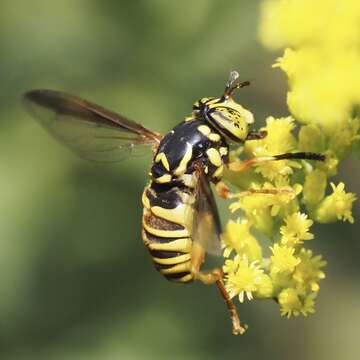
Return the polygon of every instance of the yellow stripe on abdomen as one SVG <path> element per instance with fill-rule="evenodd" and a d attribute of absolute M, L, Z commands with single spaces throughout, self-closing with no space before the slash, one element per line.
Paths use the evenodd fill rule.
<path fill-rule="evenodd" d="M 191 272 L 191 259 L 192 241 L 186 223 L 186 217 L 188 213 L 183 203 L 177 210 L 158 207 L 152 208 L 148 200 L 147 196 L 143 196 L 143 203 L 144 207 L 143 214 L 143 228 L 142 235 L 143 241 L 150 253 L 156 269 L 169 280 L 177 282 L 186 283 L 193 280 L 193 276 Z M 169 221 L 169 219 L 177 221 Z"/>

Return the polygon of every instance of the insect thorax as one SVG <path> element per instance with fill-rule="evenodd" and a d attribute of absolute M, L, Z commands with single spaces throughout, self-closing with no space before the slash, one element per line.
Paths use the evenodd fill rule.
<path fill-rule="evenodd" d="M 195 163 L 201 163 L 205 173 L 209 179 L 217 179 L 221 178 L 223 170 L 223 166 L 228 160 L 228 146 L 223 136 L 207 123 L 201 119 L 192 119 L 179 124 L 164 137 L 160 144 L 157 152 L 154 157 L 154 161 L 151 170 L 151 176 L 154 182 L 161 184 L 176 182 L 180 181 L 187 186 L 191 187 L 192 176 Z"/>

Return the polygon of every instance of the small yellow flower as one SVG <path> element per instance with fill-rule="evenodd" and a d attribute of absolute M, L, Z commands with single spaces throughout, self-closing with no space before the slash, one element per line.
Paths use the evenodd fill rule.
<path fill-rule="evenodd" d="M 349 0 L 340 2 L 336 0 L 318 0 L 315 2 L 311 0 L 268 0 L 263 2 L 262 11 L 262 18 L 260 30 L 260 37 L 265 45 L 271 48 L 276 48 L 288 46 L 297 47 L 307 43 L 332 47 L 347 46 L 357 44 L 360 36 L 360 31 L 358 27 L 358 23 L 360 10 L 360 3 L 356 0 Z"/>
<path fill-rule="evenodd" d="M 238 266 L 237 262 L 231 259 L 227 259 L 226 258 L 225 263 L 223 266 L 223 270 L 225 274 L 228 274 L 233 273 L 237 270 Z"/>
<path fill-rule="evenodd" d="M 286 179 L 280 179 L 273 185 L 272 183 L 266 182 L 261 186 L 254 184 L 251 188 L 255 190 L 263 191 L 266 193 L 252 193 L 250 192 L 246 193 L 240 192 L 238 198 L 237 202 L 230 205 L 230 210 L 233 212 L 241 208 L 250 218 L 255 216 L 263 210 L 270 209 L 271 216 L 277 216 L 282 211 L 285 215 L 289 212 L 297 211 L 298 207 L 297 202 L 293 202 L 298 194 L 302 192 L 302 186 L 299 184 L 290 185 Z"/>
<path fill-rule="evenodd" d="M 316 293 L 312 293 L 308 295 L 302 299 L 296 289 L 292 288 L 283 289 L 279 295 L 278 299 L 280 306 L 280 311 L 282 316 L 286 316 L 288 318 L 292 316 L 298 316 L 301 314 L 305 316 L 311 313 L 314 313 L 314 300 L 316 296 Z"/>
<path fill-rule="evenodd" d="M 266 182 L 261 186 L 256 183 L 253 183 L 250 188 L 256 191 L 265 192 L 263 193 L 254 193 L 250 191 L 237 193 L 238 200 L 230 205 L 229 209 L 233 212 L 240 209 L 244 212 L 246 219 L 252 224 L 253 228 L 260 231 L 269 236 L 273 233 L 274 220 L 275 216 L 284 217 L 299 210 L 299 203 L 296 196 L 301 193 L 303 187 L 299 184 L 295 184 L 291 186 L 286 179 L 278 179 L 273 186 L 273 183 Z"/>
<path fill-rule="evenodd" d="M 271 274 L 284 273 L 289 273 L 293 272 L 296 266 L 300 263 L 300 259 L 294 255 L 296 249 L 289 247 L 285 246 L 281 246 L 277 244 L 270 248 L 272 252 L 271 261 Z"/>
<path fill-rule="evenodd" d="M 305 298 L 303 302 L 303 306 L 301 310 L 300 311 L 304 317 L 308 316 L 309 314 L 313 314 L 315 311 L 315 299 L 317 295 L 316 291 L 312 293 L 308 294 Z"/>
<path fill-rule="evenodd" d="M 245 220 L 241 221 L 241 223 L 239 218 L 236 222 L 230 220 L 227 224 L 225 228 L 225 232 L 221 235 L 221 239 L 225 248 L 224 251 L 224 257 L 228 258 L 234 248 L 238 255 L 246 255 L 249 261 L 260 260 L 262 257 L 262 250 L 257 240 L 250 232 L 251 225 L 249 221 Z"/>
<path fill-rule="evenodd" d="M 351 150 L 352 143 L 356 140 L 359 139 L 360 135 L 358 135 L 360 126 L 360 121 L 358 118 L 348 119 L 345 123 L 341 124 L 336 132 L 336 136 L 331 136 L 329 146 L 339 158 L 344 158 Z"/>
<path fill-rule="evenodd" d="M 299 315 L 302 305 L 297 292 L 296 289 L 290 288 L 286 288 L 279 293 L 278 300 L 280 307 L 281 315 L 283 316 L 287 316 L 288 318 L 292 315 Z"/>
<path fill-rule="evenodd" d="M 320 153 L 324 152 L 325 148 L 325 137 L 320 128 L 314 124 L 309 124 L 311 125 L 301 126 L 299 133 L 299 149 L 300 151 Z"/>
<path fill-rule="evenodd" d="M 272 197 L 271 210 L 271 215 L 274 216 L 286 217 L 287 215 L 292 213 L 298 211 L 299 205 L 297 200 L 297 196 L 302 192 L 302 186 L 297 183 L 291 186 L 288 181 L 283 179 L 279 179 L 274 186 L 268 183 L 264 183 L 264 189 L 268 189 L 273 190 L 277 189 L 281 191 Z"/>
<path fill-rule="evenodd" d="M 231 204 L 229 208 L 233 212 L 240 209 L 244 211 L 246 217 L 253 226 L 255 228 L 269 235 L 271 234 L 273 226 L 273 220 L 270 214 L 271 207 L 273 199 L 272 200 L 273 194 L 250 194 L 244 196 L 240 196 L 237 201 Z"/>
<path fill-rule="evenodd" d="M 360 32 L 358 25 L 360 14 L 360 6 L 358 0 L 348 0 L 339 2 L 335 0 L 319 0 L 315 3 L 310 0 L 269 0 L 264 2 L 262 9 L 262 20 L 260 28 L 260 36 L 264 44 L 271 48 L 288 47 L 276 65 L 288 75 L 290 87 L 287 101 L 290 110 L 298 120 L 308 124 L 318 124 L 330 137 L 335 138 L 334 134 L 338 134 L 339 125 L 346 122 L 354 105 L 359 103 L 360 69 L 358 65 L 360 60 L 359 42 Z M 311 15 L 322 13 L 321 18 Z"/>
<path fill-rule="evenodd" d="M 254 299 L 253 298 L 253 294 L 257 289 L 263 278 L 263 271 L 260 267 L 256 261 L 250 262 L 245 255 L 241 257 L 238 255 L 232 260 L 226 260 L 226 267 L 223 269 L 226 274 L 225 279 L 225 286 L 231 298 L 238 295 L 240 302 L 244 302 L 245 296 L 250 300 Z"/>
<path fill-rule="evenodd" d="M 267 131 L 267 135 L 263 140 L 252 141 L 245 144 L 245 151 L 257 157 L 276 155 L 292 151 L 296 145 L 296 141 L 292 131 L 295 127 L 294 120 L 290 117 L 276 119 L 272 117 L 268 117 L 266 120 L 267 126 L 261 129 Z M 286 176 L 293 173 L 292 167 L 299 167 L 299 163 L 295 161 L 283 160 L 278 161 L 266 161 L 258 163 L 255 170 L 269 180 L 274 180 L 280 176 Z"/>
<path fill-rule="evenodd" d="M 329 149 L 322 153 L 325 155 L 325 161 L 321 162 L 316 165 L 317 168 L 325 173 L 327 177 L 331 177 L 336 175 L 338 172 L 339 159 L 336 155 L 333 150 Z"/>
<path fill-rule="evenodd" d="M 264 44 L 271 48 L 276 48 L 288 46 L 297 47 L 305 43 L 313 43 L 317 45 L 322 44 L 328 46 L 346 46 L 350 44 L 356 44 L 360 36 L 360 32 L 357 27 L 358 23 L 360 8 L 358 0 L 349 0 L 339 2 L 335 0 L 319 0 L 315 2 L 308 0 L 268 0 L 263 2 L 262 10 L 261 14 L 262 18 L 260 30 L 260 37 Z M 330 21 L 332 25 L 329 26 Z"/>
<path fill-rule="evenodd" d="M 312 251 L 304 248 L 302 248 L 299 254 L 300 263 L 296 266 L 295 271 L 293 275 L 293 279 L 295 280 L 297 289 L 300 293 L 304 294 L 307 292 L 318 292 L 320 288 L 319 285 L 319 281 L 325 278 L 325 273 L 321 269 L 326 265 L 326 261 L 324 261 L 320 255 L 313 257 L 312 255 Z"/>
<path fill-rule="evenodd" d="M 360 59 L 360 53 L 350 49 L 345 50 L 347 55 L 345 58 L 340 52 L 334 53 L 324 48 L 318 48 L 314 46 L 305 46 L 296 50 L 287 50 L 279 61 L 277 65 L 288 74 L 291 88 L 288 93 L 287 102 L 291 113 L 300 121 L 307 124 L 314 123 L 320 126 L 322 130 L 331 137 L 338 133 L 339 125 L 346 123 L 352 108 L 358 102 L 359 96 L 354 89 L 360 87 L 360 70 L 358 66 Z M 331 77 L 331 86 L 323 80 Z M 346 83 L 343 79 L 347 79 Z"/>
<path fill-rule="evenodd" d="M 266 274 L 262 273 L 264 274 L 260 275 L 261 280 L 260 280 L 255 293 L 256 298 L 271 298 L 273 297 L 274 289 L 273 282 L 270 276 Z"/>
<path fill-rule="evenodd" d="M 313 206 L 320 203 L 319 202 L 323 199 L 325 195 L 325 191 L 327 183 L 327 177 L 325 172 L 316 168 L 315 170 L 311 172 L 306 175 L 304 187 L 303 191 L 305 204 L 309 206 Z"/>
<path fill-rule="evenodd" d="M 290 247 L 295 245 L 300 244 L 305 240 L 309 240 L 314 238 L 314 235 L 309 232 L 309 229 L 314 222 L 306 217 L 308 215 L 298 212 L 292 214 L 285 218 L 286 225 L 280 228 L 280 232 L 282 236 L 281 243 Z"/>
<path fill-rule="evenodd" d="M 293 287 L 294 285 L 294 281 L 291 272 L 278 272 L 274 273 L 274 272 L 270 270 L 270 274 L 273 285 L 273 292 L 276 298 L 276 296 L 278 296 L 281 291 L 286 288 Z"/>
<path fill-rule="evenodd" d="M 338 220 L 348 221 L 353 224 L 354 220 L 352 213 L 352 204 L 356 199 L 356 195 L 353 193 L 346 193 L 344 183 L 340 182 L 336 187 L 335 184 L 331 183 L 331 186 L 333 190 L 333 193 L 325 198 L 320 204 L 316 211 L 315 217 L 317 221 L 323 223 L 327 223 L 332 222 Z"/>

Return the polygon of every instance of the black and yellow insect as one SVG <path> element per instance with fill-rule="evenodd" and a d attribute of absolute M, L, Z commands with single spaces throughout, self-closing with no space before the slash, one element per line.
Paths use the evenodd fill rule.
<path fill-rule="evenodd" d="M 238 334 L 243 332 L 236 310 L 223 285 L 221 269 L 200 270 L 206 253 L 220 254 L 220 244 L 219 237 L 221 229 L 217 208 L 210 186 L 211 182 L 215 184 L 219 194 L 227 199 L 230 192 L 221 180 L 224 166 L 229 166 L 229 144 L 266 137 L 266 132 L 249 131 L 249 125 L 253 123 L 253 115 L 232 99 L 232 91 L 249 84 L 238 82 L 238 73 L 233 71 L 225 88 L 224 94 L 217 98 L 202 98 L 194 104 L 192 114 L 164 136 L 150 130 L 120 115 L 77 97 L 53 90 L 34 90 L 27 92 L 24 96 L 25 105 L 33 116 L 56 138 L 65 144 L 85 159 L 96 161 L 118 161 L 135 152 L 140 147 L 149 146 L 153 152 L 153 162 L 150 173 L 150 181 L 144 190 L 142 198 L 143 207 L 142 230 L 143 241 L 150 253 L 156 269 L 169 280 L 182 283 L 198 280 L 206 284 L 216 283 L 229 308 L 233 326 L 233 333 Z M 242 163 L 241 170 L 257 162 L 291 158 L 323 160 L 322 155 L 309 153 L 293 153 L 261 158 L 251 159 Z"/>

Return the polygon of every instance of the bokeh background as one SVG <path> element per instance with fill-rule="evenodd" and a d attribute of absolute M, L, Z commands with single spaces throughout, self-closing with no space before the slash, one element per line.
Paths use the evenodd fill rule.
<path fill-rule="evenodd" d="M 160 0 L 144 1 L 38 1 L 1 0 L 0 8 L 0 360 L 61 359 L 228 359 L 232 358 L 263 359 L 357 359 L 360 355 L 360 256 L 359 226 L 342 223 L 316 227 L 317 238 L 309 245 L 328 260 L 327 279 L 322 283 L 316 314 L 307 319 L 299 318 L 288 320 L 280 318 L 278 306 L 271 302 L 252 302 L 239 306 L 243 320 L 251 326 L 244 337 L 232 337 L 227 313 L 216 288 L 196 284 L 185 286 L 169 283 L 155 272 L 140 237 L 141 197 L 151 156 L 112 165 L 98 165 L 78 159 L 46 134 L 23 110 L 20 99 L 22 92 L 32 88 L 60 89 L 87 98 L 134 119 L 155 130 L 166 131 L 182 120 L 191 110 L 192 102 L 201 96 L 220 95 L 230 69 L 238 69 L 243 80 L 250 79 L 253 85 L 240 93 L 241 103 L 253 111 L 260 127 L 267 115 L 286 115 L 286 77 L 278 70 L 270 69 L 278 53 L 268 53 L 257 41 L 259 1 Z M 347 190 L 360 193 L 358 160 L 346 160 L 342 166 L 341 177 L 347 184 Z M 355 218 L 359 218 L 359 204 L 354 207 Z"/>

